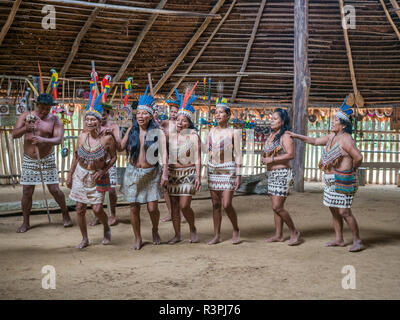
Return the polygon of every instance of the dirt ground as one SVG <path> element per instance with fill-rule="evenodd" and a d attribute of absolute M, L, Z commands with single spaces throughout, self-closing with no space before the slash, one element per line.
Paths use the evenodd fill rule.
<path fill-rule="evenodd" d="M 0 218 L 0 299 L 400 299 L 400 189 L 393 186 L 375 186 L 361 187 L 354 201 L 353 211 L 359 223 L 366 250 L 356 253 L 348 253 L 351 235 L 345 226 L 346 248 L 327 248 L 323 245 L 334 237 L 330 213 L 322 204 L 322 185 L 318 183 L 307 183 L 305 193 L 290 195 L 286 206 L 306 241 L 298 247 L 288 247 L 287 242 L 267 244 L 263 240 L 274 232 L 273 216 L 269 201 L 265 196 L 254 195 L 234 197 L 234 205 L 237 209 L 243 242 L 235 246 L 231 244 L 231 225 L 224 214 L 222 229 L 223 242 L 214 246 L 207 245 L 213 234 L 211 203 L 209 199 L 197 200 L 193 202 L 200 243 L 192 244 L 188 243 L 189 232 L 187 224 L 182 224 L 183 242 L 172 246 L 165 243 L 174 235 L 171 223 L 160 223 L 160 233 L 163 243 L 159 246 L 151 245 L 151 224 L 146 209 L 142 206 L 142 232 L 146 245 L 139 251 L 132 250 L 133 232 L 130 224 L 128 207 L 118 207 L 117 212 L 120 223 L 112 228 L 112 245 L 102 246 L 102 226 L 89 227 L 90 246 L 82 251 L 75 248 L 82 238 L 76 223 L 76 213 L 71 213 L 75 226 L 68 229 L 61 227 L 61 214 L 53 214 L 53 224 L 48 224 L 46 215 L 32 215 L 31 220 L 32 229 L 23 235 L 15 232 L 22 220 L 21 216 Z M 53 265 L 56 271 L 56 290 L 46 290 L 42 288 L 42 268 L 46 265 Z M 342 289 L 342 280 L 345 275 L 341 271 L 346 264 L 354 266 L 356 273 L 356 289 Z M 160 204 L 161 218 L 166 215 L 166 204 Z M 87 216 L 90 220 L 93 215 L 90 211 Z M 284 234 L 288 236 L 287 227 Z"/>

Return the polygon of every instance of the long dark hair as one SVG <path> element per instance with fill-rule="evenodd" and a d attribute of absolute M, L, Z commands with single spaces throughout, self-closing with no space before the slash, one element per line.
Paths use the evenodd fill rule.
<path fill-rule="evenodd" d="M 341 124 L 345 126 L 345 127 L 343 131 L 351 135 L 353 131 L 352 122 L 352 116 L 349 116 L 350 120 L 351 121 L 346 121 L 340 118 L 339 119 Z"/>
<path fill-rule="evenodd" d="M 286 131 L 291 131 L 290 118 L 288 113 L 285 109 L 277 108 L 272 112 L 274 113 L 278 113 L 283 123 L 283 124 L 278 134 L 275 136 L 274 141 L 279 141 L 281 137 Z"/>
<path fill-rule="evenodd" d="M 140 133 L 140 129 L 138 123 L 136 119 L 134 119 L 131 131 L 129 133 L 128 141 L 126 149 L 128 155 L 130 155 L 130 160 L 135 164 L 137 160 L 139 155 L 140 149 L 140 139 L 139 137 Z M 144 147 L 146 152 L 151 145 L 157 141 L 158 141 L 158 137 L 156 136 L 154 140 L 155 141 L 148 141 L 146 140 L 147 134 L 151 129 L 159 129 L 159 125 L 155 122 L 154 118 L 152 118 L 149 123 L 147 129 L 147 131 L 146 135 L 144 139 L 145 143 Z M 156 158 L 158 155 L 158 149 L 155 154 Z"/>

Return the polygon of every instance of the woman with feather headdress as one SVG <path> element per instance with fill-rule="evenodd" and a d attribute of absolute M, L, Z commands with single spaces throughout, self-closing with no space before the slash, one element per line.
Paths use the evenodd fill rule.
<path fill-rule="evenodd" d="M 171 199 L 171 210 L 173 225 L 175 232 L 175 236 L 169 242 L 169 244 L 174 244 L 181 241 L 181 222 L 180 211 L 182 212 L 190 228 L 190 243 L 198 242 L 197 231 L 195 225 L 194 213 L 191 207 L 192 196 L 201 189 L 201 142 L 193 123 L 195 111 L 192 104 L 198 96 L 194 96 L 193 92 L 197 84 L 190 90 L 188 88 L 183 96 L 178 94 L 180 105 L 177 115 L 176 132 L 169 136 L 169 156 L 168 185 L 167 189 Z"/>

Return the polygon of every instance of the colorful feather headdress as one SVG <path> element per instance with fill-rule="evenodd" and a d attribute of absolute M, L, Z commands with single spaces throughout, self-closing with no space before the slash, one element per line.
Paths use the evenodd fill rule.
<path fill-rule="evenodd" d="M 145 92 L 140 98 L 139 98 L 137 110 L 142 110 L 146 111 L 152 115 L 153 117 L 154 112 L 153 107 L 154 101 L 154 97 L 150 95 L 147 95 L 147 94 L 149 87 L 148 85 Z"/>
<path fill-rule="evenodd" d="M 224 107 L 224 108 L 228 107 L 227 102 L 227 98 L 224 98 L 220 97 L 222 98 L 217 98 L 216 101 L 216 107 Z"/>
<path fill-rule="evenodd" d="M 350 106 L 346 104 L 346 103 L 347 95 L 339 109 L 336 113 L 336 117 L 348 122 L 351 122 L 350 117 L 353 113 L 353 111 Z"/>
<path fill-rule="evenodd" d="M 98 90 L 95 83 L 94 84 L 93 78 L 90 82 L 90 91 L 89 102 L 87 106 L 86 107 L 86 115 L 91 115 L 101 120 L 103 111 L 102 104 L 102 98 L 104 94 L 104 90 L 99 96 L 98 94 Z"/>
<path fill-rule="evenodd" d="M 177 100 L 171 100 L 167 99 L 166 101 L 169 105 L 179 108 L 180 106 L 180 97 L 178 92 L 176 88 L 175 91 L 175 92 Z"/>
<path fill-rule="evenodd" d="M 195 111 L 193 105 L 192 107 L 192 103 L 198 98 L 198 94 L 197 96 L 193 94 L 193 92 L 197 85 L 197 81 L 196 83 L 192 88 L 191 90 L 187 89 L 186 90 L 185 95 L 181 94 L 180 97 L 180 106 L 177 114 L 179 115 L 182 114 L 186 116 L 193 122 L 194 115 Z M 178 92 L 176 91 L 177 96 L 179 96 Z"/>

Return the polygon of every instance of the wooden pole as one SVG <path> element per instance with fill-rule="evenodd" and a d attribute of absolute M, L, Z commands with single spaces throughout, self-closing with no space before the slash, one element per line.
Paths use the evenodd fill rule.
<path fill-rule="evenodd" d="M 344 6 L 343 0 L 339 0 L 340 6 L 341 19 L 344 36 L 349 66 L 350 73 L 354 92 L 355 97 L 359 96 L 359 92 L 357 86 L 356 77 L 355 75 L 353 62 L 351 48 L 349 40 L 348 35 L 347 29 L 345 27 Z"/>
<path fill-rule="evenodd" d="M 398 29 L 394 23 L 391 17 L 383 0 L 380 0 L 380 2 L 388 20 L 397 36 L 400 41 L 400 33 Z M 393 6 L 395 6 L 394 1 L 391 1 Z M 398 6 L 396 2 L 397 8 Z M 396 13 L 399 14 L 399 12 Z"/>
<path fill-rule="evenodd" d="M 14 20 L 15 16 L 22 1 L 23 0 L 16 0 L 14 3 L 10 13 L 0 33 L 0 45 L 1 45 L 11 25 Z"/>
<path fill-rule="evenodd" d="M 65 0 L 43 0 L 43 2 L 57 3 L 62 4 L 93 7 L 101 8 L 109 10 L 122 11 L 153 14 L 154 13 L 166 15 L 170 15 L 190 17 L 200 17 L 217 18 L 221 18 L 220 15 L 214 13 L 204 13 L 184 11 L 165 10 L 148 8 L 128 6 L 124 6 L 107 4 L 90 2 L 85 1 Z"/>
<path fill-rule="evenodd" d="M 400 7 L 397 2 L 396 0 L 390 0 L 391 3 L 393 7 L 396 11 L 395 12 L 398 16 L 400 19 Z"/>
<path fill-rule="evenodd" d="M 169 78 L 196 42 L 198 39 L 208 26 L 211 21 L 212 17 L 207 17 L 203 23 L 200 27 L 192 37 L 190 41 L 187 43 L 185 47 L 178 56 L 158 82 L 154 88 L 154 94 L 158 94 L 157 93 L 163 85 Z M 215 14 L 220 8 L 224 4 L 225 0 L 219 0 L 210 12 L 210 14 Z"/>
<path fill-rule="evenodd" d="M 308 62 L 308 0 L 295 0 L 294 5 L 294 82 L 292 108 L 293 130 L 295 132 L 304 135 L 306 134 L 307 114 L 307 109 L 309 94 L 311 80 Z M 294 190 L 298 192 L 304 192 L 304 170 L 305 146 L 303 142 L 296 140 L 295 143 L 295 157 L 293 161 L 294 181 Z"/>
<path fill-rule="evenodd" d="M 145 27 L 144 28 L 136 39 L 135 43 L 132 48 L 130 52 L 122 65 L 120 69 L 114 77 L 113 79 L 113 83 L 118 82 L 121 78 L 136 54 L 140 45 L 148 32 L 157 18 L 159 14 L 158 13 L 154 13 L 149 19 L 146 23 Z M 156 9 L 162 9 L 165 5 L 167 1 L 168 0 L 161 0 Z"/>
<path fill-rule="evenodd" d="M 95 8 L 92 12 L 82 28 L 75 39 L 68 57 L 61 70 L 59 76 L 61 77 L 65 76 L 65 75 L 69 68 L 75 56 L 78 51 L 80 44 L 85 35 L 97 16 L 100 10 L 100 8 Z M 103 4 L 107 0 L 99 0 L 99 4 Z"/>
<path fill-rule="evenodd" d="M 258 29 L 259 23 L 261 19 L 266 2 L 266 0 L 262 0 L 261 4 L 260 4 L 256 19 L 253 26 L 252 33 L 248 42 L 246 49 L 245 56 L 243 60 L 240 72 L 245 72 L 253 43 Z M 231 102 L 234 102 L 238 91 L 241 79 L 241 76 L 238 76 L 236 79 L 234 88 L 232 94 L 231 98 Z"/>
<path fill-rule="evenodd" d="M 174 86 L 172 88 L 166 97 L 167 98 L 168 98 L 172 95 L 174 91 L 180 84 L 189 73 L 198 60 L 202 55 L 205 50 L 227 18 L 232 10 L 236 3 L 236 0 L 233 0 L 228 10 L 221 21 L 219 23 L 202 48 L 185 71 L 183 75 L 181 75 L 179 80 L 175 82 Z M 208 76 L 203 76 L 206 77 Z"/>

